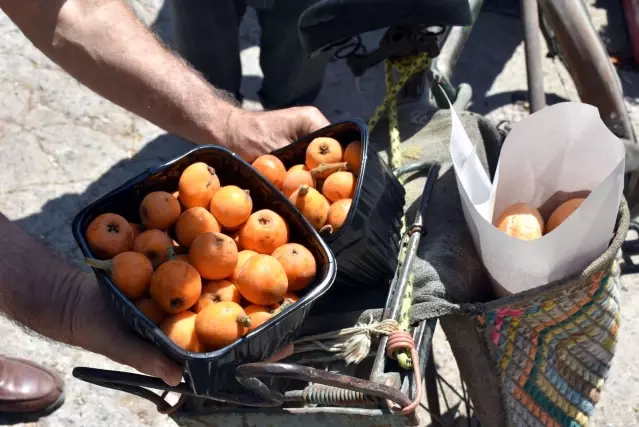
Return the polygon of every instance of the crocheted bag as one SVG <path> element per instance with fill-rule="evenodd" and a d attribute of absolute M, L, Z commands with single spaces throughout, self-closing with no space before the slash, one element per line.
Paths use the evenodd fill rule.
<path fill-rule="evenodd" d="M 450 114 L 441 110 L 431 118 L 426 126 L 405 122 L 399 127 L 410 136 L 401 146 L 409 161 L 431 160 L 443 165 L 425 219 L 428 232 L 421 240 L 413 266 L 414 290 L 410 319 L 413 326 L 426 319 L 438 318 L 453 352 L 481 424 L 489 427 L 553 425 L 582 426 L 592 414 L 614 353 L 619 317 L 617 294 L 620 271 L 615 259 L 627 234 L 630 216 L 625 199 L 621 204 L 614 237 L 607 251 L 580 274 L 505 298 L 495 299 L 484 270 L 475 250 L 464 218 L 449 151 Z M 474 113 L 462 112 L 458 115 L 485 168 L 494 174 L 499 152 L 499 137 L 493 125 Z M 336 312 L 313 318 L 315 324 L 322 325 L 338 319 L 350 326 L 355 318 L 360 322 L 379 321 L 382 310 L 378 308 L 362 310 L 335 308 Z M 417 177 L 405 186 L 409 221 L 419 204 L 424 185 L 424 177 Z M 380 307 L 383 303 L 371 296 L 370 301 L 361 293 L 352 298 L 339 298 L 347 306 Z M 383 137 L 388 133 L 383 124 L 377 130 Z"/>
<path fill-rule="evenodd" d="M 460 313 L 442 317 L 441 321 L 463 375 L 469 386 L 469 393 L 484 424 L 494 426 L 580 426 L 587 425 L 607 376 L 615 350 L 620 318 L 618 295 L 620 272 L 617 258 L 629 227 L 629 213 L 627 203 L 623 199 L 614 237 L 608 249 L 580 274 L 525 292 L 483 304 L 464 304 L 460 306 Z M 495 408 L 495 391 L 499 395 L 503 408 Z"/>

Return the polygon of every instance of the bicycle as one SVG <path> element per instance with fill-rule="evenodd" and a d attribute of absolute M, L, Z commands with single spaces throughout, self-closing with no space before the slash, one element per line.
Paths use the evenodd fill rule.
<path fill-rule="evenodd" d="M 369 396 L 385 397 L 406 406 L 421 387 L 414 387 L 414 379 L 424 377 L 429 410 L 435 423 L 443 425 L 439 388 L 442 383 L 435 367 L 431 342 L 437 319 L 430 319 L 420 323 L 412 332 L 419 359 L 427 361 L 414 376 L 407 375 L 402 378 L 394 371 L 386 373 L 381 342 L 375 359 L 355 366 L 338 363 L 322 374 L 306 368 L 298 357 L 298 365 L 264 364 L 261 371 L 238 368 L 238 378 L 244 378 L 248 387 L 278 408 L 244 407 L 242 402 L 229 397 L 226 403 L 198 398 L 185 384 L 172 389 L 156 379 L 112 373 L 96 377 L 95 372 L 79 369 L 73 375 L 96 384 L 123 390 L 151 400 L 162 412 L 170 413 L 179 424 L 184 426 L 237 425 L 256 424 L 266 418 L 270 424 L 304 425 L 319 419 L 339 425 L 415 425 L 419 421 L 413 416 L 399 416 L 378 405 Z M 464 111 L 472 99 L 472 88 L 465 83 L 455 88 L 451 83 L 454 68 L 479 14 L 483 0 L 449 0 L 442 2 L 423 0 L 325 0 L 311 7 L 301 16 L 299 24 L 303 42 L 309 55 L 332 49 L 338 58 L 343 59 L 356 77 L 386 59 L 389 95 L 369 124 L 374 128 L 387 110 L 390 128 L 397 130 L 397 105 L 410 108 L 427 105 L 434 110 L 453 108 Z M 538 15 L 536 1 L 524 0 L 523 19 L 525 26 L 530 105 L 532 113 L 545 105 L 540 69 L 541 58 L 537 26 L 540 21 L 545 36 L 571 72 L 582 100 L 597 107 L 606 125 L 618 136 L 634 143 L 635 137 L 623 100 L 619 82 L 580 0 L 540 0 Z M 438 170 L 436 165 L 402 165 L 396 152 L 400 141 L 397 134 L 390 139 L 393 146 L 390 161 L 397 176 L 429 168 L 422 205 L 409 229 L 419 231 Z M 409 249 L 391 286 L 385 303 L 389 319 L 397 316 L 405 298 L 412 257 Z M 259 376 L 293 379 L 293 391 L 279 394 L 253 379 Z M 361 42 L 361 33 L 388 28 L 377 49 L 368 53 Z M 338 326 L 328 324 L 331 319 L 324 319 L 306 325 L 305 335 L 311 335 L 347 324 L 352 319 L 332 319 Z M 449 385 L 465 404 L 469 421 L 472 415 L 472 405 L 462 382 L 461 391 Z M 178 404 L 171 406 L 164 400 L 170 390 L 182 394 Z M 406 246 L 417 249 L 420 233 L 406 234 Z M 312 377 L 320 384 L 329 384 L 334 387 L 301 387 Z M 160 397 L 141 387 L 166 390 Z M 391 75 L 394 67 L 401 79 L 395 82 Z M 598 66 L 583 68 L 583 62 L 592 62 Z M 630 175 L 629 184 L 636 184 L 636 176 Z M 376 380 L 364 383 L 357 378 L 371 378 Z"/>
<path fill-rule="evenodd" d="M 451 1 L 444 5 L 433 4 L 432 10 L 428 2 L 379 2 L 370 0 L 355 2 L 322 2 L 310 8 L 300 19 L 300 27 L 307 52 L 311 54 L 335 48 L 337 57 L 344 60 L 353 74 L 358 77 L 385 59 L 399 58 L 426 53 L 433 60 L 422 73 L 417 73 L 407 80 L 396 98 L 398 104 L 427 104 L 433 109 L 449 109 L 451 104 L 457 110 L 464 110 L 469 106 L 472 96 L 472 88 L 463 82 L 456 88 L 451 83 L 454 69 L 483 5 L 483 0 Z M 541 65 L 540 29 L 549 49 L 549 56 L 558 58 L 564 63 L 574 82 L 581 101 L 596 106 L 605 125 L 627 145 L 635 146 L 637 139 L 624 102 L 621 84 L 613 66 L 581 0 L 521 0 L 521 17 L 523 24 L 530 112 L 535 113 L 546 106 Z M 389 26 L 376 51 L 367 52 L 362 43 L 360 34 Z M 363 22 L 349 23 L 349 18 L 361 8 L 377 6 L 385 11 Z M 631 204 L 636 201 L 638 173 L 631 169 L 627 175 L 625 194 Z M 436 384 L 425 384 L 429 392 L 429 404 L 436 417 L 440 417 Z M 406 9 L 416 12 L 410 17 L 400 18 Z M 390 118 L 391 126 L 397 126 L 397 119 Z"/>
<path fill-rule="evenodd" d="M 386 58 L 399 57 L 426 52 L 434 59 L 423 76 L 418 74 L 407 83 L 399 94 L 398 103 L 424 102 L 426 97 L 434 109 L 447 109 L 449 99 L 457 110 L 467 109 L 472 97 L 472 88 L 463 82 L 456 89 L 451 83 L 453 72 L 483 4 L 483 0 L 447 2 L 445 6 L 430 2 L 405 1 L 384 6 L 385 2 L 365 1 L 344 2 L 341 6 L 324 1 L 309 9 L 300 22 L 305 48 L 311 54 L 335 48 L 337 57 L 344 60 L 355 77 L 360 76 Z M 523 0 L 522 6 L 530 112 L 534 113 L 546 105 L 541 65 L 540 30 L 549 48 L 549 55 L 560 59 L 568 70 L 575 84 L 580 100 L 598 108 L 603 121 L 614 134 L 629 144 L 636 144 L 636 137 L 624 101 L 620 80 L 590 19 L 583 1 L 565 0 Z M 360 34 L 389 27 L 377 50 L 368 53 L 362 44 Z M 385 7 L 382 14 L 366 14 L 362 23 L 348 21 L 364 8 Z M 633 202 L 638 174 L 629 174 L 626 184 L 626 197 Z M 415 10 L 414 16 L 402 19 L 403 10 Z M 430 87 L 432 94 L 426 93 Z"/>

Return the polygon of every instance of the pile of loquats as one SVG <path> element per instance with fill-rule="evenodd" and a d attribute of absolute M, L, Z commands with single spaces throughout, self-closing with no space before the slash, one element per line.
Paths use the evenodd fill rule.
<path fill-rule="evenodd" d="M 87 244 L 98 259 L 86 259 L 87 264 L 107 271 L 115 285 L 128 298 L 179 347 L 194 352 L 209 352 L 226 347 L 267 321 L 289 304 L 298 300 L 296 293 L 309 285 L 316 276 L 317 265 L 313 254 L 303 245 L 289 241 L 289 226 L 279 214 L 269 209 L 253 210 L 253 202 L 249 191 L 231 184 L 222 186 L 215 170 L 199 161 L 187 167 L 180 176 L 177 192 L 154 191 L 146 195 L 139 206 L 141 224 L 130 223 L 126 218 L 114 213 L 105 213 L 95 218 L 89 225 L 86 232 Z"/>
<path fill-rule="evenodd" d="M 344 148 L 336 139 L 329 137 L 317 137 L 308 145 L 303 162 L 287 169 L 281 160 L 272 155 L 264 155 L 256 159 L 251 165 L 256 169 L 291 201 L 316 230 L 328 234 L 335 233 L 341 229 L 350 210 L 361 166 L 362 150 L 361 141 L 352 141 Z"/>
<path fill-rule="evenodd" d="M 85 233 L 87 243 L 95 257 L 84 260 L 92 267 L 105 270 L 115 285 L 152 322 L 158 325 L 165 335 L 181 348 L 198 353 L 213 351 L 226 347 L 271 319 L 286 307 L 299 299 L 297 293 L 305 289 L 317 276 L 317 262 L 310 250 L 301 244 L 289 241 L 289 226 L 281 215 L 270 209 L 254 210 L 250 191 L 229 183 L 221 183 L 214 169 L 202 161 L 190 165 L 181 173 L 176 192 L 156 191 L 146 194 L 139 206 L 140 224 L 131 222 L 117 213 L 102 213 L 90 223 Z M 274 155 L 262 155 L 251 165 L 284 194 L 316 230 L 331 234 L 341 229 L 349 212 L 361 164 L 361 142 L 353 141 L 344 148 L 334 138 L 318 137 L 309 144 L 304 162 L 287 169 Z"/>
<path fill-rule="evenodd" d="M 552 213 L 546 223 L 539 210 L 530 204 L 523 202 L 513 204 L 506 208 L 495 221 L 494 225 L 507 234 L 518 239 L 525 240 L 536 240 L 549 233 L 558 227 L 573 213 L 578 209 L 585 200 L 584 198 L 572 198 L 559 205 Z"/>

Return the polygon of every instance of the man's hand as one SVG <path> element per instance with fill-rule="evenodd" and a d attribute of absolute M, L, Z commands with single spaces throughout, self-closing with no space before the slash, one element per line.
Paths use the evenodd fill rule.
<path fill-rule="evenodd" d="M 106 356 L 115 361 L 129 365 L 144 373 L 159 377 L 171 385 L 179 384 L 183 372 L 156 348 L 136 335 L 125 326 L 101 293 L 95 278 L 91 275 L 77 270 L 56 255 L 48 248 L 0 214 L 0 314 L 4 314 L 36 332 L 54 340 L 81 347 Z"/>
<path fill-rule="evenodd" d="M 257 157 L 289 144 L 300 138 L 321 128 L 327 126 L 329 122 L 316 107 L 294 107 L 286 109 L 263 112 L 251 112 L 243 110 L 236 110 L 229 118 L 228 126 L 231 138 L 227 145 L 246 160 L 252 162 Z"/>
<path fill-rule="evenodd" d="M 293 141 L 303 135 L 329 123 L 314 107 L 302 107 L 262 113 L 252 113 L 241 109 L 222 92 L 214 88 L 191 67 L 165 47 L 134 14 L 123 0 L 0 0 L 0 7 L 39 49 L 76 79 L 97 93 L 126 109 L 139 115 L 169 132 L 198 144 L 214 144 L 228 147 L 250 161 L 256 157 Z"/>
<path fill-rule="evenodd" d="M 182 369 L 165 356 L 160 350 L 134 333 L 118 318 L 114 309 L 109 305 L 101 291 L 93 275 L 78 271 L 65 285 L 71 287 L 70 301 L 65 310 L 63 324 L 70 329 L 65 342 L 105 356 L 116 362 L 130 366 L 145 374 L 161 378 L 168 384 L 174 386 L 180 383 L 183 375 Z"/>

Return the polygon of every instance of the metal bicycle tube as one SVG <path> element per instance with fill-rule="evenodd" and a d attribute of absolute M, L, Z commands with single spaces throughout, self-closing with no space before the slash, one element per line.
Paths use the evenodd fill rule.
<path fill-rule="evenodd" d="M 404 262 L 399 266 L 389 292 L 389 297 L 386 306 L 382 315 L 382 319 L 394 319 L 398 320 L 400 313 L 402 300 L 404 295 L 410 274 L 412 265 L 415 259 L 421 237 L 424 232 L 423 228 L 425 215 L 429 200 L 432 194 L 434 186 L 439 175 L 440 165 L 435 163 L 431 167 L 427 175 L 421 201 L 413 223 L 407 231 L 410 235 L 407 246 Z M 381 336 L 376 356 L 372 368 L 370 377 L 371 381 L 377 381 L 381 378 L 385 370 L 386 354 L 386 345 L 389 337 Z"/>
<path fill-rule="evenodd" d="M 471 24 L 467 26 L 456 26 L 449 29 L 442 43 L 439 55 L 433 61 L 432 67 L 441 77 L 447 81 L 451 80 L 454 69 L 464 47 L 476 22 L 484 2 L 484 0 L 469 0 L 469 4 L 471 16 Z"/>
<path fill-rule="evenodd" d="M 541 37 L 539 33 L 539 12 L 537 0 L 521 0 L 522 19 L 524 24 L 525 53 L 527 77 L 529 99 L 531 114 L 545 107 L 545 97 L 541 59 Z"/>
<path fill-rule="evenodd" d="M 602 120 L 617 136 L 635 141 L 635 137 L 619 86 L 617 75 L 604 46 L 597 33 L 589 17 L 587 9 L 581 0 L 538 0 L 540 9 L 544 17 L 558 41 L 563 58 L 577 89 L 581 101 L 598 107 Z"/>

